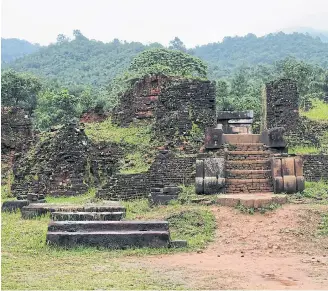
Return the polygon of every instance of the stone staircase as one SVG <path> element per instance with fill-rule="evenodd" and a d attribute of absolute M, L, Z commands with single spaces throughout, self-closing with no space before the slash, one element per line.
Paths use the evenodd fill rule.
<path fill-rule="evenodd" d="M 42 216 L 50 213 L 51 220 L 48 226 L 48 230 L 46 238 L 47 244 L 64 247 L 91 246 L 115 249 L 150 247 L 154 248 L 171 247 L 187 247 L 187 242 L 182 240 L 170 241 L 169 225 L 167 221 L 127 221 L 123 220 L 127 211 L 119 202 L 113 201 L 109 201 L 98 204 L 75 205 L 63 204 L 50 204 L 46 203 L 30 204 L 22 208 L 22 219 L 30 219 Z"/>
<path fill-rule="evenodd" d="M 167 221 L 52 221 L 48 226 L 47 241 L 48 243 L 67 247 L 82 246 L 80 245 L 120 249 L 135 247 L 170 247 L 170 237 L 168 223 Z"/>
<path fill-rule="evenodd" d="M 226 193 L 230 194 L 239 193 L 262 193 L 273 192 L 272 177 L 270 163 L 270 156 L 271 154 L 264 144 L 259 142 L 259 135 L 251 134 L 232 136 L 231 135 L 226 158 Z"/>

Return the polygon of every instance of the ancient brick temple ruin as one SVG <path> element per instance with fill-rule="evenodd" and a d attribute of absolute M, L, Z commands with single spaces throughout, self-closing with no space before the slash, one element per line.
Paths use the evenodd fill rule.
<path fill-rule="evenodd" d="M 215 104 L 215 84 L 209 81 L 153 75 L 138 81 L 123 96 L 111 116 L 112 122 L 121 127 L 136 125 L 149 128 L 152 136 L 159 146 L 153 148 L 154 158 L 147 170 L 131 174 L 120 173 L 128 145 L 111 141 L 96 142 L 86 134 L 84 124 L 73 123 L 53 129 L 49 133 L 38 134 L 33 132 L 29 117 L 20 109 L 2 109 L 2 161 L 12 169 L 14 179 L 11 189 L 18 201 L 7 201 L 2 205 L 3 210 L 21 209 L 22 217 L 27 219 L 50 212 L 52 217 L 48 227 L 47 243 L 69 247 L 81 245 L 115 248 L 138 247 L 186 247 L 186 241 L 171 241 L 168 221 L 124 221 L 126 209 L 115 200 L 125 200 L 148 197 L 151 204 L 165 204 L 178 197 L 181 185 L 195 185 L 196 194 L 219 194 L 217 202 L 234 201 L 224 205 L 237 205 L 242 198 L 232 199 L 238 193 L 253 194 L 259 197 L 264 193 L 295 193 L 304 189 L 305 180 L 328 179 L 328 157 L 324 154 L 299 157 L 287 154 L 287 144 L 320 144 L 319 134 L 328 130 L 327 124 L 319 124 L 298 115 L 298 94 L 295 82 L 284 78 L 267 84 L 262 130 L 260 134 L 252 134 L 253 111 L 229 112 L 217 112 Z M 110 202 L 80 206 L 74 205 L 57 205 L 44 203 L 44 196 L 69 196 L 84 194 L 91 186 L 97 189 L 96 196 Z M 107 116 L 85 115 L 81 118 L 85 122 L 103 120 Z M 286 196 L 271 195 L 271 202 L 286 203 Z M 254 202 L 249 207 L 258 207 L 260 202 Z"/>
<path fill-rule="evenodd" d="M 209 81 L 153 75 L 138 81 L 122 97 L 120 103 L 114 110 L 111 117 L 113 123 L 123 127 L 140 122 L 145 126 L 149 126 L 152 134 L 161 146 L 155 149 L 155 157 L 147 171 L 131 174 L 120 174 L 120 161 L 124 154 L 123 146 L 110 141 L 95 143 L 85 134 L 83 124 L 70 124 L 53 130 L 45 135 L 33 135 L 29 119 L 20 111 L 2 113 L 2 152 L 14 162 L 12 193 L 20 199 L 29 198 L 36 201 L 47 195 L 77 195 L 87 192 L 90 186 L 97 187 L 97 197 L 114 200 L 147 197 L 151 193 L 152 199 L 158 201 L 162 198 L 166 201 L 177 197 L 179 191 L 175 186 L 196 184 L 196 192 L 200 194 L 225 193 L 295 192 L 304 190 L 304 179 L 315 180 L 328 177 L 327 155 L 303 156 L 304 166 L 297 157 L 287 155 L 286 144 L 296 144 L 300 142 L 315 144 L 319 143 L 317 132 L 327 130 L 327 125 L 314 123 L 298 115 L 298 94 L 295 82 L 285 79 L 266 84 L 266 107 L 262 133 L 252 134 L 253 111 L 237 112 L 216 112 L 215 101 L 215 84 Z M 18 135 L 28 142 L 21 142 L 12 137 Z M 8 122 L 10 117 L 18 122 Z M 195 135 L 195 127 L 201 134 Z"/>

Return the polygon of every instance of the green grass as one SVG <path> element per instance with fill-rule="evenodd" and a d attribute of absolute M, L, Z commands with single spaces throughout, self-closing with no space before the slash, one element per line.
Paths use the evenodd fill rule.
<path fill-rule="evenodd" d="M 270 205 L 258 208 L 251 207 L 247 207 L 241 204 L 237 205 L 236 208 L 237 209 L 241 212 L 246 214 L 250 214 L 252 215 L 256 213 L 254 212 L 258 212 L 263 214 L 269 211 L 272 211 L 280 207 L 281 207 L 281 205 L 276 203 L 271 203 Z"/>
<path fill-rule="evenodd" d="M 323 181 L 315 182 L 305 182 L 305 190 L 301 193 L 296 194 L 301 197 L 306 197 L 312 199 L 313 199 L 322 203 L 328 203 L 328 182 L 321 180 Z"/>
<path fill-rule="evenodd" d="M 319 227 L 319 234 L 324 235 L 328 235 L 328 213 L 324 215 L 323 214 L 322 220 Z"/>
<path fill-rule="evenodd" d="M 13 198 L 13 196 L 11 190 L 11 186 L 14 180 L 14 177 L 12 167 L 7 164 L 3 162 L 1 162 L 1 174 L 5 176 L 1 178 L 1 199 L 4 200 L 8 199 Z"/>
<path fill-rule="evenodd" d="M 96 189 L 94 188 L 90 188 L 88 192 L 82 195 L 75 196 L 61 197 L 55 197 L 47 196 L 46 199 L 47 203 L 51 203 L 70 204 L 84 204 L 88 202 L 92 202 L 96 201 L 95 195 L 96 193 Z"/>
<path fill-rule="evenodd" d="M 319 121 L 328 121 L 328 104 L 323 101 L 318 99 L 314 99 L 312 102 L 312 104 L 313 108 L 306 112 L 302 111 L 301 110 L 301 115 L 306 117 L 312 120 Z"/>
<path fill-rule="evenodd" d="M 85 132 L 89 138 L 90 138 L 95 142 L 112 142 L 124 146 L 125 155 L 121 162 L 120 173 L 125 174 L 132 174 L 146 172 L 154 159 L 154 148 L 158 146 L 156 140 L 152 138 L 150 127 L 150 125 L 141 121 L 136 124 L 132 124 L 128 127 L 119 127 L 112 123 L 110 118 L 100 123 L 87 123 L 85 126 Z"/>
<path fill-rule="evenodd" d="M 102 122 L 96 123 L 89 123 L 85 124 L 85 132 L 87 136 L 96 142 L 104 141 L 107 142 L 109 141 L 117 143 L 126 143 L 132 145 L 141 145 L 146 146 L 150 145 L 151 136 L 149 127 L 141 123 L 139 126 L 119 127 L 112 123 L 110 118 Z"/>
<path fill-rule="evenodd" d="M 304 155 L 307 154 L 317 154 L 321 152 L 319 148 L 308 146 L 296 146 L 288 149 L 288 154 Z"/>
<path fill-rule="evenodd" d="M 142 151 L 137 151 L 135 152 L 126 154 L 123 160 L 121 161 L 122 165 L 119 172 L 123 174 L 133 174 L 138 173 L 147 172 L 150 167 L 153 160 L 151 158 L 149 154 L 141 152 Z"/>
<path fill-rule="evenodd" d="M 127 219 L 167 219 L 170 223 L 171 239 L 188 239 L 188 248 L 182 249 L 140 249 L 114 250 L 91 248 L 74 248 L 68 250 L 47 245 L 45 241 L 49 216 L 31 220 L 22 220 L 19 213 L 2 213 L 2 289 L 43 290 L 128 289 L 183 289 L 184 284 L 170 277 L 164 273 L 158 274 L 153 270 L 144 268 L 138 264 L 138 257 L 150 255 L 163 255 L 176 252 L 197 250 L 205 247 L 207 243 L 213 239 L 215 228 L 215 220 L 213 214 L 207 208 L 196 205 L 173 205 L 150 208 L 146 199 L 123 203 L 127 208 Z M 76 198 L 50 198 L 51 202 L 55 203 L 60 202 L 81 203 L 80 198 L 88 200 L 90 196 Z M 133 264 L 125 262 L 127 259 L 134 262 Z"/>

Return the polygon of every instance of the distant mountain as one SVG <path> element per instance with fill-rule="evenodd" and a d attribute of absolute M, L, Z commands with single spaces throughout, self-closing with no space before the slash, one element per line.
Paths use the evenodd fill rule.
<path fill-rule="evenodd" d="M 33 44 L 25 40 L 21 40 L 16 38 L 8 38 L 10 39 L 1 38 L 1 62 L 4 63 L 8 63 L 29 54 L 36 52 L 40 49 L 40 45 L 38 44 Z"/>
<path fill-rule="evenodd" d="M 35 53 L 26 55 L 10 63 L 3 65 L 3 69 L 12 68 L 18 71 L 28 71 L 40 76 L 55 80 L 64 85 L 84 85 L 99 86 L 108 84 L 116 75 L 124 71 L 135 56 L 144 50 L 163 46 L 157 43 L 147 45 L 137 42 L 121 42 L 117 39 L 107 43 L 88 39 L 80 34 L 73 40 L 62 38 L 59 42 L 38 49 Z M 208 63 L 210 78 L 215 79 L 229 76 L 242 66 L 254 66 L 262 64 L 271 65 L 278 61 L 290 56 L 310 63 L 319 65 L 324 68 L 328 69 L 328 43 L 324 43 L 319 39 L 301 33 L 286 34 L 281 32 L 257 38 L 254 34 L 249 34 L 244 37 L 225 37 L 222 42 L 212 43 L 196 47 L 187 51 Z"/>
<path fill-rule="evenodd" d="M 211 76 L 218 77 L 222 77 L 228 75 L 240 66 L 250 66 L 262 64 L 273 64 L 277 61 L 290 56 L 310 63 L 319 65 L 324 68 L 328 68 L 328 43 L 324 43 L 320 39 L 311 37 L 312 36 L 299 33 L 287 34 L 281 32 L 273 34 L 269 34 L 262 37 L 257 37 L 253 34 L 249 34 L 243 37 L 225 37 L 222 42 L 212 43 L 196 47 L 192 52 L 197 56 L 207 61 L 209 65 Z"/>
<path fill-rule="evenodd" d="M 292 33 L 296 32 L 306 34 L 308 34 L 313 37 L 318 37 L 320 38 L 322 42 L 328 42 L 328 31 L 323 30 L 319 30 L 309 27 L 289 27 L 291 28 L 286 28 L 281 30 L 282 32 L 287 33 Z"/>
<path fill-rule="evenodd" d="M 27 71 L 39 76 L 54 80 L 64 85 L 89 85 L 93 86 L 106 85 L 118 74 L 124 71 L 136 55 L 143 50 L 162 46 L 158 43 L 147 45 L 137 42 L 121 42 L 115 38 L 112 42 L 106 43 L 88 39 L 80 33 L 74 40 L 63 39 L 55 44 L 50 44 L 49 46 L 40 48 L 36 53 L 25 56 L 3 66 L 3 69 L 12 68 L 17 71 Z"/>

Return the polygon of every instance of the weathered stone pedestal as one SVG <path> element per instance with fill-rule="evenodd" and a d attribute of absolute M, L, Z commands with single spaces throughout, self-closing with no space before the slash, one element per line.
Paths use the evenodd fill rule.
<path fill-rule="evenodd" d="M 249 208 L 255 208 L 253 209 L 263 208 L 267 207 L 273 204 L 277 204 L 281 205 L 287 203 L 287 195 L 281 195 L 265 193 L 256 193 L 252 194 L 231 194 L 219 195 L 216 199 L 216 203 L 223 206 L 235 207 L 239 205 Z"/>

